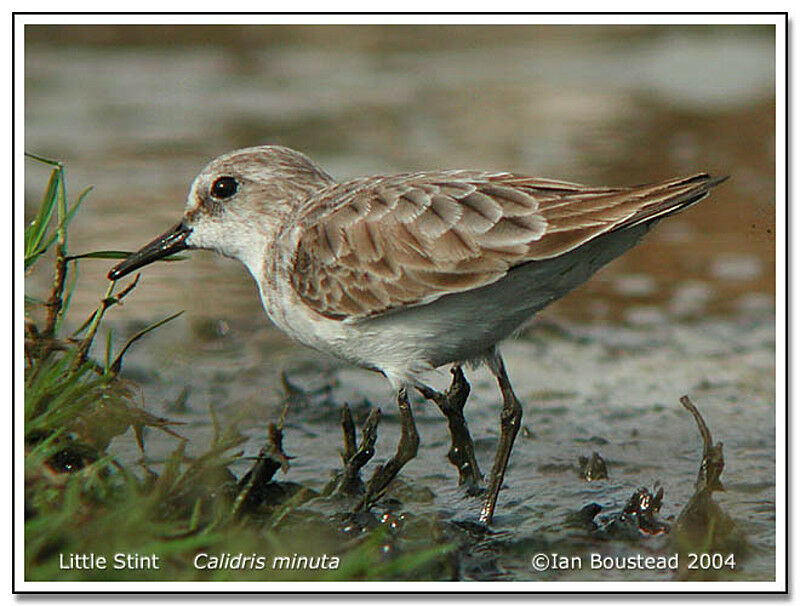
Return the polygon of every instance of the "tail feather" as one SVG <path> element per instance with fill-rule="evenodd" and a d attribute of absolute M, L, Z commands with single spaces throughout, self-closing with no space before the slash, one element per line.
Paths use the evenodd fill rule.
<path fill-rule="evenodd" d="M 663 195 L 651 203 L 643 205 L 632 217 L 618 225 L 614 229 L 624 229 L 644 223 L 651 223 L 684 210 L 698 203 L 708 196 L 712 188 L 727 180 L 730 176 L 712 177 L 704 172 L 687 178 L 666 183 L 664 188 Z"/>
<path fill-rule="evenodd" d="M 602 235 L 629 229 L 642 224 L 649 224 L 685 209 L 705 198 L 713 187 L 727 179 L 727 177 L 714 178 L 704 172 L 691 176 L 653 184 L 623 188 L 587 188 L 579 193 L 564 193 L 560 198 L 540 205 L 539 211 L 547 224 L 547 229 L 543 237 L 530 243 L 526 260 L 542 260 L 562 255 L 583 245 Z"/>

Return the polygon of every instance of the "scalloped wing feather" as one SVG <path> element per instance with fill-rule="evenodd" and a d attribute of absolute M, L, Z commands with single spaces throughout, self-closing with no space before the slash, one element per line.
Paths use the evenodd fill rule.
<path fill-rule="evenodd" d="M 566 254 L 602 234 L 655 220 L 698 202 L 720 181 L 704 173 L 651 185 L 623 188 L 591 187 L 577 184 L 498 173 L 466 171 L 445 171 L 362 179 L 326 188 L 307 201 L 300 213 L 293 233 L 297 239 L 290 275 L 292 286 L 307 306 L 330 319 L 355 320 L 408 306 L 426 304 L 442 296 L 474 289 L 500 280 L 515 266 Z"/>

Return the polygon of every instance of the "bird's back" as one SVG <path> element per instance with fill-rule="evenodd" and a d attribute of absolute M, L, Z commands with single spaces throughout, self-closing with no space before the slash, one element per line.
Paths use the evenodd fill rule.
<path fill-rule="evenodd" d="M 623 188 L 594 187 L 502 173 L 450 171 L 364 179 L 328 188 L 306 204 L 314 212 L 298 221 L 291 276 L 292 286 L 307 306 L 325 317 L 351 322 L 433 302 L 444 296 L 475 290 L 504 279 L 515 268 L 572 254 L 599 237 L 649 223 L 679 211 L 701 200 L 719 180 L 704 173 L 654 184 Z"/>

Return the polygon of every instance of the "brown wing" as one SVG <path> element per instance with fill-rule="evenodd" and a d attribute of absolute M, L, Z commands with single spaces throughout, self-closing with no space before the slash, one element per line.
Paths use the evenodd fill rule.
<path fill-rule="evenodd" d="M 306 304 L 324 316 L 335 319 L 358 318 L 384 313 L 399 307 L 427 303 L 442 296 L 487 285 L 503 277 L 514 266 L 563 254 L 602 234 L 668 215 L 700 200 L 720 181 L 703 174 L 651 185 L 623 188 L 594 187 L 507 174 L 450 171 L 412 174 L 359 180 L 328 188 L 307 203 L 295 233 L 299 235 L 291 276 L 293 287 Z"/>

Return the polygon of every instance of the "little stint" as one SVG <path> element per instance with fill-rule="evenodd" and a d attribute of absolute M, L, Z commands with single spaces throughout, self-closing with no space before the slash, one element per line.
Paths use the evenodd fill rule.
<path fill-rule="evenodd" d="M 359 507 L 370 507 L 406 463 L 416 456 L 419 440 L 407 394 L 410 387 L 437 403 L 448 418 L 454 446 L 450 460 L 459 467 L 460 482 L 477 486 L 482 480 L 462 411 L 466 382 L 459 367 L 466 362 L 485 363 L 497 379 L 502 397 L 499 443 L 480 516 L 481 523 L 491 523 L 514 440 L 521 426 L 522 408 L 513 391 L 497 344 L 520 328 L 536 312 L 584 282 L 600 268 L 635 245 L 655 222 L 701 201 L 722 180 L 704 173 L 636 187 L 596 187 L 501 172 L 446 170 L 361 178 L 339 183 L 305 155 L 281 146 L 262 146 L 230 152 L 211 161 L 192 182 L 183 218 L 177 225 L 113 268 L 107 277 L 114 281 L 149 263 L 188 248 L 210 249 L 243 262 L 257 283 L 268 318 L 296 340 L 361 367 L 381 372 L 395 390 L 403 428 L 396 453 L 373 473 Z M 422 373 L 453 363 L 454 386 L 443 395 L 421 383 Z M 451 401 L 457 391 L 463 396 L 459 405 Z"/>

